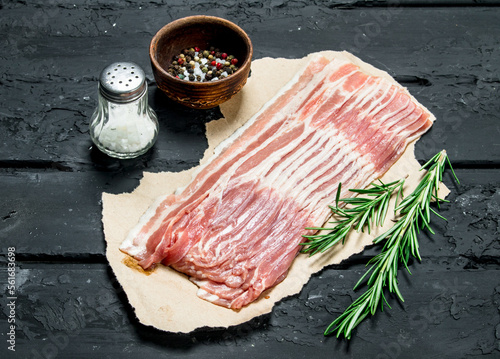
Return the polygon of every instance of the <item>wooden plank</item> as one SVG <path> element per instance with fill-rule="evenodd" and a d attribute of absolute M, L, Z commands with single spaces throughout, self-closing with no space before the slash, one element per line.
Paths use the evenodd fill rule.
<path fill-rule="evenodd" d="M 135 171 L 121 173 L 88 171 L 82 172 L 62 172 L 54 171 L 36 172 L 4 171 L 0 176 L 0 181 L 3 185 L 0 191 L 0 235 L 5 240 L 1 250 L 4 254 L 7 246 L 16 246 L 19 256 L 26 260 L 60 260 L 97 261 L 104 262 L 105 244 L 102 230 L 100 201 L 102 192 L 114 193 L 131 192 L 138 184 L 143 172 Z M 477 170 L 456 170 L 462 184 L 456 186 L 448 176 L 445 181 L 452 191 L 449 197 L 450 203 L 443 205 L 440 213 L 447 218 L 448 223 L 436 218 L 432 225 L 437 234 L 430 237 L 422 233 L 422 255 L 431 258 L 447 258 L 451 261 L 459 261 L 474 266 L 488 266 L 489 260 L 497 264 L 500 256 L 498 245 L 498 231 L 494 209 L 499 207 L 500 170 Z M 372 248 L 350 259 L 347 263 L 364 262 L 376 253 L 378 249 Z"/>
<path fill-rule="evenodd" d="M 140 324 L 119 285 L 108 267 L 102 264 L 62 264 L 17 262 L 15 311 L 16 339 L 16 357 L 31 358 L 99 358 L 114 357 L 119 353 L 123 358 L 168 356 L 187 358 L 221 358 L 248 357 L 257 358 L 282 357 L 307 358 L 314 352 L 314 358 L 331 358 L 333 350 L 336 358 L 368 357 L 377 358 L 422 358 L 422 353 L 442 358 L 467 357 L 483 353 L 493 355 L 498 352 L 495 328 L 500 320 L 497 308 L 500 295 L 498 288 L 498 269 L 463 271 L 462 267 L 454 265 L 447 269 L 442 266 L 412 265 L 412 278 L 402 275 L 400 287 L 405 299 L 405 304 L 397 304 L 393 297 L 388 298 L 392 308 L 379 313 L 361 324 L 350 343 L 330 337 L 322 337 L 323 330 L 361 293 L 354 293 L 351 288 L 362 273 L 362 265 L 346 270 L 328 269 L 313 277 L 300 294 L 283 300 L 277 304 L 271 313 L 231 328 L 200 329 L 190 334 L 179 334 L 164 332 Z M 7 333 L 7 321 L 1 320 L 0 325 L 2 333 Z M 3 262 L 0 274 L 4 279 L 7 274 Z M 0 350 L 5 353 L 7 348 L 4 342 Z"/>
<path fill-rule="evenodd" d="M 19 255 L 30 254 L 36 257 L 49 258 L 53 256 L 74 256 L 86 258 L 93 254 L 104 253 L 105 247 L 103 241 L 100 204 L 100 193 L 107 188 L 131 187 L 138 183 L 137 179 L 119 178 L 106 184 L 107 180 L 112 180 L 111 176 L 102 177 L 99 173 L 83 172 L 78 173 L 50 172 L 26 172 L 2 173 L 1 180 L 2 185 L 1 222 L 0 232 L 2 239 L 6 246 L 16 246 Z M 7 247 L 3 246 L 2 251 L 6 251 Z"/>
<path fill-rule="evenodd" d="M 148 6 L 128 7 L 116 12 L 112 4 L 101 8 L 89 6 L 64 7 L 54 6 L 49 10 L 38 7 L 23 6 L 3 9 L 4 16 L 0 19 L 0 35 L 7 51 L 1 55 L 0 119 L 6 131 L 0 131 L 0 167 L 21 165 L 32 166 L 37 161 L 48 166 L 55 164 L 77 170 L 92 168 L 95 164 L 88 150 L 91 144 L 87 130 L 89 119 L 96 104 L 96 82 L 99 71 L 108 63 L 124 58 L 138 62 L 147 71 L 152 106 L 159 112 L 162 132 L 156 148 L 159 152 L 143 159 L 144 166 L 167 170 L 181 161 L 190 164 L 198 160 L 206 143 L 201 132 L 206 121 L 218 118 L 219 112 L 186 111 L 166 100 L 155 88 L 149 65 L 147 50 L 151 37 L 167 21 L 193 13 L 186 7 Z M 325 49 L 350 51 L 394 76 L 439 118 L 436 125 L 417 146 L 417 157 L 423 160 L 439 149 L 446 148 L 455 162 L 466 165 L 498 166 L 500 153 L 498 149 L 499 121 L 499 46 L 500 25 L 498 21 L 499 9 L 486 7 L 422 8 L 405 7 L 387 8 L 368 8 L 347 10 L 296 3 L 268 7 L 257 2 L 240 13 L 230 6 L 214 5 L 207 14 L 226 17 L 240 24 L 251 35 L 257 59 L 265 56 L 294 58 Z M 205 2 L 192 7 L 199 11 Z M 190 151 L 190 146 L 197 146 L 194 153 Z"/>
<path fill-rule="evenodd" d="M 16 1 L 11 1 L 0 4 L 5 9 L 33 7 L 48 9 L 57 7 L 64 8 L 120 9 L 135 8 L 145 8 L 152 7 L 157 8 L 166 6 L 175 11 L 180 11 L 177 9 L 183 9 L 183 11 L 190 11 L 209 10 L 218 5 L 209 0 L 200 0 L 196 1 L 190 0 L 157 0 L 145 2 L 139 1 L 99 0 L 89 3 L 85 0 L 75 0 L 71 1 L 63 0 L 51 0 L 47 1 L 39 0 L 33 0 L 29 2 L 20 0 Z M 407 6 L 405 7 L 448 6 L 499 6 L 498 2 L 494 0 L 331 0 L 319 2 L 316 5 L 332 8 L 382 7 Z M 309 2 L 306 1 L 293 3 L 282 0 L 274 0 L 269 2 L 263 1 L 249 1 L 227 0 L 224 3 L 224 7 L 233 11 L 242 9 L 255 8 L 277 9 L 302 7 Z"/>
<path fill-rule="evenodd" d="M 0 45 L 0 127 L 0 236 L 1 240 L 0 277 L 7 278 L 6 251 L 9 246 L 16 247 L 16 357 L 37 358 L 173 357 L 194 358 L 275 357 L 314 358 L 362 358 L 420 358 L 424 355 L 441 358 L 498 357 L 499 310 L 500 296 L 498 277 L 500 259 L 498 211 L 500 207 L 499 116 L 500 31 L 498 2 L 493 0 L 338 0 L 322 2 L 272 0 L 268 1 L 156 0 L 150 1 L 88 0 L 0 1 Z M 338 265 L 329 267 L 313 277 L 300 294 L 281 301 L 270 314 L 230 329 L 202 329 L 185 335 L 162 332 L 139 324 L 104 257 L 100 199 L 102 191 L 119 193 L 135 189 L 144 171 L 181 170 L 195 166 L 206 147 L 204 124 L 221 116 L 218 109 L 207 111 L 187 110 L 169 102 L 155 87 L 146 53 L 151 37 L 167 21 L 198 13 L 225 17 L 241 25 L 251 35 L 257 59 L 265 56 L 295 58 L 326 49 L 351 51 L 366 61 L 389 72 L 437 116 L 436 126 L 417 143 L 417 157 L 422 161 L 446 147 L 462 184 L 455 185 L 448 173 L 445 180 L 452 192 L 440 211 L 449 221 L 433 220 L 434 235 L 420 233 L 422 263 L 411 262 L 412 277 L 401 271 L 399 284 L 406 302 L 400 304 L 390 297 L 391 308 L 362 323 L 351 343 L 321 336 L 323 331 L 359 294 L 350 289 L 362 274 L 365 262 L 380 250 L 374 246 Z M 137 61 L 147 72 L 151 103 L 160 115 L 162 133 L 154 150 L 140 159 L 127 161 L 112 160 L 91 149 L 87 122 L 95 106 L 97 74 L 109 62 L 123 59 Z M 0 301 L 4 319 L 11 315 L 5 291 Z M 8 320 L 0 320 L 0 332 L 8 338 Z M 5 340 L 0 356 L 9 354 Z"/>

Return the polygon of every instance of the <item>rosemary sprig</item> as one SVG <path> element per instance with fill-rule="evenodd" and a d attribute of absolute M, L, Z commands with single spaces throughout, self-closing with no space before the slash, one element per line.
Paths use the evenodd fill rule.
<path fill-rule="evenodd" d="M 398 287 L 397 273 L 399 265 L 403 264 L 410 274 L 408 263 L 410 255 L 420 260 L 418 245 L 417 234 L 421 228 L 427 228 L 430 232 L 434 233 L 429 225 L 431 212 L 442 218 L 446 219 L 437 213 L 429 204 L 435 200 L 439 209 L 439 201 L 445 201 L 438 197 L 439 186 L 442 181 L 442 175 L 447 163 L 452 171 L 454 177 L 458 181 L 445 150 L 443 150 L 422 166 L 421 170 L 426 168 L 428 171 L 413 192 L 396 207 L 401 216 L 392 228 L 374 239 L 374 243 L 380 243 L 385 242 L 381 252 L 370 260 L 367 265 L 371 265 L 370 269 L 365 273 L 355 286 L 354 290 L 360 286 L 369 273 L 372 273 L 366 283 L 368 289 L 356 300 L 334 321 L 327 328 L 323 334 L 327 335 L 336 332 L 338 337 L 342 335 L 349 340 L 353 329 L 365 318 L 370 314 L 374 315 L 378 307 L 383 311 L 385 303 L 390 308 L 384 294 L 384 289 L 387 288 L 390 293 L 395 293 L 400 300 L 405 301 Z"/>
<path fill-rule="evenodd" d="M 404 183 L 404 179 L 396 181 L 385 184 L 379 180 L 380 184 L 373 183 L 366 189 L 348 189 L 352 192 L 369 196 L 367 197 L 356 197 L 340 199 L 341 184 L 339 184 L 336 196 L 335 206 L 329 206 L 331 212 L 339 219 L 328 223 L 336 225 L 332 228 L 316 227 L 308 227 L 307 230 L 328 231 L 326 234 L 321 232 L 311 235 L 304 235 L 303 237 L 309 240 L 301 245 L 306 246 L 302 251 L 304 253 L 310 253 L 311 256 L 319 252 L 323 252 L 340 242 L 344 243 L 346 237 L 350 230 L 363 231 L 366 224 L 369 233 L 373 224 L 379 226 L 384 222 L 392 194 L 397 190 L 398 196 L 402 196 L 402 190 Z M 349 207 L 341 208 L 340 202 L 350 205 Z"/>

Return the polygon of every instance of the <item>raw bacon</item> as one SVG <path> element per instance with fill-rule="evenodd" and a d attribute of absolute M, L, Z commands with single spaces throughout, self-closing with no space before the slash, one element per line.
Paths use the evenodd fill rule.
<path fill-rule="evenodd" d="M 368 75 L 351 62 L 335 59 L 331 61 L 321 56 L 310 61 L 305 68 L 236 133 L 218 147 L 210 162 L 204 165 L 182 193 L 164 197 L 152 205 L 119 248 L 137 259 L 144 269 L 162 263 L 188 275 L 199 288 L 198 296 L 213 303 L 237 310 L 255 300 L 262 292 L 283 280 L 299 250 L 306 227 L 316 226 L 326 220 L 339 183 L 343 189 L 364 187 L 384 173 L 400 156 L 409 142 L 424 133 L 432 124 L 430 113 L 413 100 L 403 88 L 383 78 Z"/>

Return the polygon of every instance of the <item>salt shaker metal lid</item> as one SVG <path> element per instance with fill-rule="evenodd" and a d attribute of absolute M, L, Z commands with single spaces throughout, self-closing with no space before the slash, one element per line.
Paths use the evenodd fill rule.
<path fill-rule="evenodd" d="M 146 84 L 144 71 L 136 64 L 132 62 L 115 62 L 104 68 L 100 75 L 99 82 L 99 90 L 102 96 L 108 100 L 117 103 L 125 103 L 136 100 L 146 92 L 147 85 Z"/>

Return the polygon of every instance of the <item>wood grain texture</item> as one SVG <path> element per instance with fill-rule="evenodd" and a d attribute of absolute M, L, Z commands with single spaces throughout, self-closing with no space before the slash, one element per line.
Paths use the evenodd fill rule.
<path fill-rule="evenodd" d="M 84 262 L 105 262 L 105 245 L 102 232 L 101 215 L 101 195 L 103 191 L 110 193 L 130 192 L 138 185 L 140 176 L 138 172 L 118 173 L 111 177 L 95 172 L 17 172 L 0 174 L 0 180 L 6 188 L 23 187 L 22 195 L 18 190 L 3 191 L 0 206 L 0 232 L 7 243 L 15 245 L 21 259 L 30 261 L 47 259 L 56 260 L 74 260 Z M 454 183 L 447 172 L 446 184 L 452 191 L 448 199 L 450 203 L 443 204 L 440 213 L 447 218 L 447 222 L 436 220 L 434 225 L 437 233 L 429 243 L 422 248 L 422 255 L 434 257 L 468 257 L 472 262 L 493 259 L 498 264 L 500 253 L 498 242 L 498 219 L 495 211 L 500 207 L 498 189 L 500 185 L 500 170 L 490 170 L 456 169 L 461 185 Z M 351 262 L 364 261 L 373 254 L 369 248 L 366 253 L 352 257 Z M 2 253 L 6 252 L 6 247 L 2 247 Z"/>
<path fill-rule="evenodd" d="M 433 262 L 425 261 L 421 264 L 412 266 L 412 280 L 403 275 L 400 288 L 407 301 L 401 305 L 389 298 L 392 308 L 361 324 L 350 344 L 322 335 L 323 329 L 358 295 L 350 289 L 362 272 L 362 264 L 347 269 L 329 268 L 310 280 L 299 295 L 285 299 L 276 306 L 273 312 L 241 325 L 229 328 L 201 329 L 189 334 L 179 334 L 164 332 L 139 324 L 110 270 L 103 264 L 68 264 L 28 263 L 20 265 L 17 304 L 17 358 L 57 357 L 64 358 L 113 358 L 118 354 L 124 358 L 142 357 L 197 358 L 233 358 L 238 356 L 256 358 L 308 358 L 313 352 L 315 358 L 331 358 L 333 351 L 336 358 L 362 358 L 372 352 L 374 357 L 422 358 L 423 352 L 441 358 L 460 358 L 481 356 L 493 358 L 498 348 L 494 329 L 500 320 L 497 307 L 500 303 L 500 290 L 491 282 L 498 271 L 493 269 L 463 270 L 463 263 L 455 263 L 437 268 Z M 5 321 L 1 321 L 0 328 L 5 333 Z M 7 275 L 3 269 L 0 275 Z"/>
<path fill-rule="evenodd" d="M 150 96 L 157 97 L 148 58 L 148 45 L 154 33 L 170 20 L 197 12 L 226 17 L 241 26 L 253 40 L 255 59 L 267 56 L 297 58 L 311 52 L 329 49 L 350 51 L 364 60 L 388 72 L 409 88 L 413 95 L 439 118 L 432 130 L 417 147 L 417 156 L 421 161 L 445 146 L 455 162 L 469 164 L 499 164 L 499 143 L 496 139 L 500 133 L 499 121 L 500 105 L 496 100 L 499 96 L 500 25 L 498 18 L 500 12 L 497 8 L 479 7 L 430 8 L 406 7 L 369 8 L 345 10 L 301 3 L 289 3 L 277 5 L 272 2 L 256 2 L 244 10 L 232 3 L 226 6 L 212 6 L 210 2 L 183 5 L 126 7 L 117 12 L 112 5 L 97 8 L 87 5 L 46 9 L 35 6 L 5 8 L 0 23 L 1 35 L 7 51 L 0 59 L 0 66 L 3 70 L 0 92 L 0 116 L 6 129 L 0 133 L 0 161 L 27 161 L 58 162 L 75 170 L 92 165 L 89 153 L 88 121 L 96 104 L 97 75 L 104 66 L 118 59 L 133 60 L 145 69 L 150 85 Z M 172 119 L 184 121 L 175 115 L 176 107 L 162 99 L 153 103 L 160 114 L 160 136 L 157 146 L 162 155 L 146 161 L 150 167 L 164 166 L 160 159 L 169 158 L 167 151 L 181 148 L 178 154 L 190 158 L 183 137 L 171 137 L 169 125 Z M 187 116 L 191 119 L 202 116 L 194 112 Z M 476 146 L 481 147 L 481 157 L 476 156 Z M 138 22 L 139 17 L 149 21 Z"/>
<path fill-rule="evenodd" d="M 500 206 L 500 92 L 500 8 L 495 0 L 403 0 L 265 1 L 159 0 L 143 1 L 96 0 L 35 0 L 31 1 L 0 1 L 0 244 L 0 276 L 7 279 L 6 252 L 8 246 L 16 246 L 17 282 L 17 351 L 13 356 L 0 344 L 0 357 L 19 358 L 150 358 L 157 357 L 180 358 L 312 358 L 497 358 L 500 354 L 500 276 L 499 220 Z M 393 307 L 362 323 L 350 343 L 321 335 L 323 330 L 358 294 L 350 290 L 362 273 L 365 262 L 379 251 L 375 246 L 314 276 L 299 295 L 281 301 L 270 314 L 230 329 L 198 330 L 186 336 L 162 332 L 139 324 L 105 260 L 100 198 L 102 192 L 121 193 L 135 189 L 144 171 L 179 171 L 196 166 L 206 148 L 205 123 L 222 117 L 219 110 L 188 110 L 168 100 L 155 86 L 148 58 L 149 42 L 158 29 L 173 19 L 196 14 L 221 16 L 240 25 L 253 40 L 254 58 L 271 57 L 300 58 L 311 52 L 323 50 L 347 50 L 392 75 L 438 118 L 435 126 L 417 143 L 416 154 L 421 162 L 445 147 L 462 183 L 456 185 L 447 171 L 445 182 L 452 192 L 440 211 L 449 221 L 433 220 L 434 235 L 423 232 L 419 235 L 423 261 L 411 263 L 412 276 L 401 274 L 401 289 L 406 302 L 389 301 Z M 160 136 L 152 152 L 135 160 L 114 160 L 92 149 L 87 127 L 96 103 L 98 73 L 105 65 L 120 59 L 137 62 L 147 73 L 150 103 L 160 117 Z M 0 338 L 6 338 L 8 309 L 5 296 L 0 298 Z"/>

